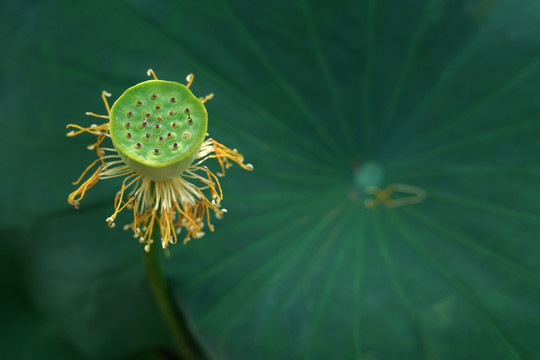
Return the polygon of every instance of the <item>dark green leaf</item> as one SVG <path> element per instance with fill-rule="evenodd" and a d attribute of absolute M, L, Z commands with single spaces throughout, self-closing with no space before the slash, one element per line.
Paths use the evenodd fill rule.
<path fill-rule="evenodd" d="M 120 181 L 111 179 L 90 190 L 78 214 L 65 203 L 73 181 L 95 155 L 84 149 L 92 137 L 64 138 L 66 123 L 92 123 L 83 116 L 86 111 L 105 112 L 98 95 L 105 88 L 117 98 L 124 89 L 146 79 L 145 70 L 152 67 L 161 79 L 182 81 L 187 73 L 195 73 L 194 93 L 201 96 L 213 91 L 217 96 L 208 105 L 210 134 L 227 145 L 238 148 L 256 168 L 251 174 L 234 167 L 222 181 L 228 215 L 216 224 L 216 231 L 184 247 L 176 246 L 165 264 L 175 295 L 197 337 L 212 359 L 532 359 L 540 357 L 540 265 L 540 206 L 536 198 L 540 188 L 540 99 L 537 88 L 540 83 L 540 2 L 533 0 L 442 0 L 424 1 L 372 0 L 333 2 L 314 0 L 274 1 L 218 0 L 207 2 L 127 1 L 56 2 L 10 1 L 2 5 L 1 31 L 9 49 L 2 59 L 1 124 L 5 132 L 0 196 L 2 227 L 23 230 L 28 260 L 17 263 L 31 276 L 25 285 L 40 312 L 53 321 L 64 340 L 91 357 L 124 356 L 169 342 L 144 282 L 138 242 L 119 229 L 108 230 L 105 223 Z M 366 209 L 366 186 L 384 187 L 397 183 L 422 188 L 428 196 L 422 203 L 395 208 Z"/>

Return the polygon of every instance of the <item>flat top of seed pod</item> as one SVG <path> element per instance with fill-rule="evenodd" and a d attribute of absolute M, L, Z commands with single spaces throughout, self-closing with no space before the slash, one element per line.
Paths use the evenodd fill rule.
<path fill-rule="evenodd" d="M 124 156 L 134 161 L 151 167 L 160 168 L 176 163 L 190 156 L 199 149 L 206 135 L 208 114 L 203 104 L 186 86 L 175 82 L 158 80 L 150 80 L 138 84 L 126 90 L 112 106 L 110 117 L 110 135 L 116 150 Z"/>

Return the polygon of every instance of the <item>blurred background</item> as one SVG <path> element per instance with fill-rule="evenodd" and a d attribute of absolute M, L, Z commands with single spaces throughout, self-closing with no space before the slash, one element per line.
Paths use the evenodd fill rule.
<path fill-rule="evenodd" d="M 142 247 L 122 226 L 130 216 L 119 217 L 117 228 L 109 229 L 104 220 L 111 214 L 120 179 L 102 181 L 87 194 L 78 212 L 66 202 L 73 182 L 96 156 L 85 147 L 94 141 L 91 135 L 66 138 L 66 123 L 92 124 L 84 112 L 106 113 L 100 97 L 102 89 L 112 93 L 111 104 L 127 88 L 147 79 L 146 70 L 152 67 L 160 79 L 184 82 L 188 73 L 196 74 L 192 90 L 198 97 L 213 92 L 216 97 L 207 103 L 210 135 L 231 148 L 236 147 L 255 168 L 250 174 L 235 166 L 221 182 L 227 215 L 215 224 L 217 230 L 184 246 L 176 245 L 162 262 L 178 306 L 184 313 L 192 333 L 210 359 L 369 359 L 540 359 L 540 207 L 538 199 L 540 174 L 540 0 L 362 0 L 338 1 L 304 0 L 117 1 L 5 0 L 1 2 L 0 123 L 2 128 L 0 168 L 0 277 L 2 282 L 0 356 L 4 359 L 177 359 L 167 330 L 154 303 L 142 262 Z M 392 208 L 383 203 L 371 210 L 364 205 L 369 187 L 385 188 L 393 184 L 404 184 L 426 191 L 423 202 Z M 392 194 L 393 199 L 411 194 Z"/>

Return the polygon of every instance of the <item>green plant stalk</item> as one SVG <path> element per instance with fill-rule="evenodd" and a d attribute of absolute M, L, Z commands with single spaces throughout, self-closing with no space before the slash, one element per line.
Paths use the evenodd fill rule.
<path fill-rule="evenodd" d="M 149 282 L 158 308 L 171 334 L 173 341 L 182 360 L 201 360 L 205 359 L 199 347 L 191 336 L 185 320 L 179 310 L 175 305 L 170 289 L 167 285 L 167 281 L 163 273 L 160 261 L 160 248 L 153 246 L 149 252 L 144 252 L 144 261 Z M 159 234 L 159 228 L 157 233 Z"/>

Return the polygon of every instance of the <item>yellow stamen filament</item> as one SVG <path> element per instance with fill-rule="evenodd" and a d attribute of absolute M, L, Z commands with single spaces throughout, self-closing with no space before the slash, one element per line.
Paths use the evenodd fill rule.
<path fill-rule="evenodd" d="M 426 192 L 421 188 L 405 184 L 395 183 L 397 184 L 392 184 L 383 190 L 376 187 L 370 187 L 365 190 L 367 194 L 376 196 L 372 199 L 367 199 L 363 202 L 365 206 L 370 209 L 375 209 L 381 204 L 383 204 L 390 208 L 395 208 L 407 205 L 415 204 L 423 202 L 426 197 Z M 391 196 L 395 193 L 402 193 L 410 195 L 392 200 Z"/>
<path fill-rule="evenodd" d="M 109 119 L 109 116 L 96 114 L 92 112 L 86 112 L 86 115 L 100 118 Z"/>
<path fill-rule="evenodd" d="M 111 97 L 111 94 L 104 90 L 102 92 L 102 99 L 106 108 L 107 112 L 107 113 L 110 117 L 110 107 L 106 98 L 109 97 Z"/>
<path fill-rule="evenodd" d="M 105 123 L 100 125 L 93 124 L 86 128 L 75 124 L 69 124 L 65 127 L 68 128 L 72 127 L 80 130 L 76 131 L 72 130 L 66 134 L 69 137 L 75 136 L 85 132 L 98 136 L 97 141 L 87 147 L 88 150 L 92 150 L 96 149 L 98 157 L 100 157 L 104 154 L 100 148 L 101 144 L 106 137 L 110 137 L 109 131 L 110 125 L 109 123 Z M 101 164 L 104 164 L 103 160 Z"/>
<path fill-rule="evenodd" d="M 186 86 L 189 89 L 192 84 L 194 80 L 194 74 L 188 74 L 186 78 L 187 83 Z"/>
<path fill-rule="evenodd" d="M 147 76 L 154 76 L 152 77 L 156 80 L 158 80 L 158 79 L 155 73 L 152 69 L 148 69 L 147 72 Z"/>
<path fill-rule="evenodd" d="M 99 125 L 93 124 L 89 127 L 82 127 L 78 125 L 74 124 L 69 124 L 65 127 L 68 128 L 73 128 L 80 129 L 77 131 L 71 131 L 66 135 L 69 137 L 75 136 L 80 134 L 84 132 L 87 132 L 94 135 L 100 135 L 109 136 L 108 132 L 109 130 L 109 123 Z"/>
<path fill-rule="evenodd" d="M 231 167 L 233 165 L 228 161 L 230 160 L 241 166 L 244 169 L 249 171 L 253 170 L 253 165 L 249 164 L 244 164 L 244 157 L 235 149 L 231 149 L 221 144 L 215 140 L 210 138 L 205 141 L 202 145 L 198 155 L 196 159 L 201 159 L 195 164 L 198 165 L 202 163 L 211 158 L 216 158 L 220 165 L 221 169 L 221 173 L 217 173 L 218 176 L 225 176 L 225 170 Z"/>
<path fill-rule="evenodd" d="M 199 99 L 199 101 L 200 99 L 202 103 L 208 102 L 207 101 L 212 99 L 215 96 L 213 95 L 215 94 L 211 93 L 209 94 L 204 97 L 200 97 Z"/>

